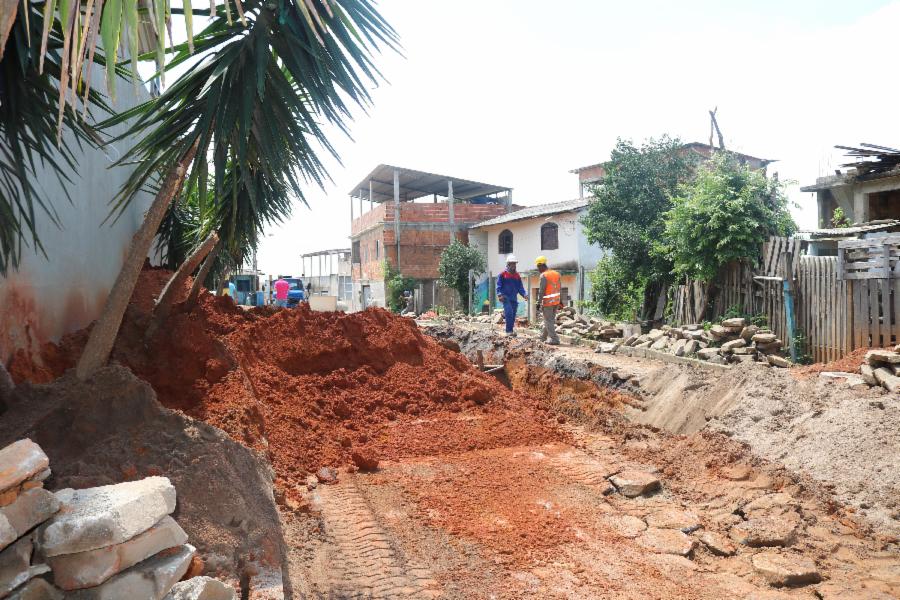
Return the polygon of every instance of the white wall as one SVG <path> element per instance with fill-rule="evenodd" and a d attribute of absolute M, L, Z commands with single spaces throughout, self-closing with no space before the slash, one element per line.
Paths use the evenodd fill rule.
<path fill-rule="evenodd" d="M 534 259 L 541 255 L 546 256 L 550 267 L 555 269 L 574 270 L 579 265 L 582 242 L 586 245 L 579 220 L 579 215 L 575 213 L 566 213 L 545 217 L 539 217 L 487 227 L 479 230 L 487 233 L 487 257 L 488 269 L 494 276 L 506 268 L 506 253 L 498 253 L 498 237 L 502 231 L 509 229 L 513 235 L 513 251 L 519 262 L 519 271 L 524 272 L 534 270 Z M 550 222 L 555 223 L 559 226 L 558 233 L 559 247 L 555 250 L 540 250 L 540 231 L 542 225 Z"/>
<path fill-rule="evenodd" d="M 50 170 L 38 171 L 43 195 L 57 211 L 62 227 L 57 229 L 42 211 L 36 215 L 38 233 L 46 251 L 47 258 L 31 249 L 25 248 L 19 269 L 0 279 L 0 360 L 5 362 L 19 347 L 31 350 L 48 341 L 56 341 L 64 334 L 84 327 L 97 318 L 122 263 L 128 245 L 152 199 L 148 193 L 139 194 L 118 221 L 101 224 L 108 214 L 110 201 L 131 173 L 132 167 L 110 168 L 113 161 L 127 149 L 127 144 L 118 143 L 104 151 L 87 148 L 80 152 L 76 150 L 77 172 L 69 174 L 73 182 L 65 184 L 73 202 L 68 202 L 55 175 Z M 150 97 L 144 88 L 120 81 L 115 105 L 120 111 Z M 101 70 L 95 69 L 95 84 L 104 89 Z M 63 135 L 71 141 L 72 135 Z"/>

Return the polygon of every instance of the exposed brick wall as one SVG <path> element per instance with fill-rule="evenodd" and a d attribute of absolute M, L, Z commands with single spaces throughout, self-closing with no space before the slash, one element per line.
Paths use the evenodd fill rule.
<path fill-rule="evenodd" d="M 361 231 L 363 231 L 376 224 L 385 221 L 385 216 L 386 208 L 385 204 L 378 204 L 370 211 L 365 213 L 361 216 L 357 216 L 352 222 L 351 227 L 351 236 L 357 235 Z M 393 210 L 391 207 L 391 220 L 393 218 L 392 214 Z"/>

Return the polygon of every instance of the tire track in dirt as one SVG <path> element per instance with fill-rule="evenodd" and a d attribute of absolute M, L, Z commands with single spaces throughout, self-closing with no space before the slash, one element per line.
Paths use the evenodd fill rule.
<path fill-rule="evenodd" d="M 329 544 L 327 555 L 327 598 L 432 598 L 441 596 L 439 584 L 432 578 L 427 568 L 407 562 L 393 547 L 389 536 L 378 523 L 374 514 L 354 483 L 320 487 L 318 494 L 321 504 L 321 511 Z"/>

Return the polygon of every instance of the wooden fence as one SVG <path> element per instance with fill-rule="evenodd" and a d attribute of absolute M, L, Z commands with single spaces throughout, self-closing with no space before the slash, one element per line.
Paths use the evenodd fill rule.
<path fill-rule="evenodd" d="M 839 243 L 839 256 L 799 256 L 800 240 L 771 239 L 763 248 L 762 258 L 758 266 L 743 263 L 729 264 L 715 281 L 716 297 L 710 304 L 705 320 L 717 320 L 732 308 L 743 314 L 765 315 L 772 330 L 787 343 L 787 317 L 784 306 L 783 282 L 785 253 L 791 251 L 796 333 L 805 341 L 802 349 L 816 362 L 836 360 L 857 347 L 886 347 L 900 343 L 900 236 L 888 236 L 872 240 L 855 240 Z M 697 322 L 705 290 L 704 283 L 689 282 L 676 288 L 673 303 L 675 324 Z"/>

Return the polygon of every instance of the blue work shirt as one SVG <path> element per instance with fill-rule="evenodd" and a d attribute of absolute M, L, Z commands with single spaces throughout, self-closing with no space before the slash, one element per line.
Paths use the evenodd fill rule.
<path fill-rule="evenodd" d="M 516 272 L 515 274 L 505 270 L 498 275 L 496 285 L 496 292 L 498 296 L 503 295 L 507 302 L 517 303 L 517 295 L 528 296 L 524 287 L 520 275 Z"/>

